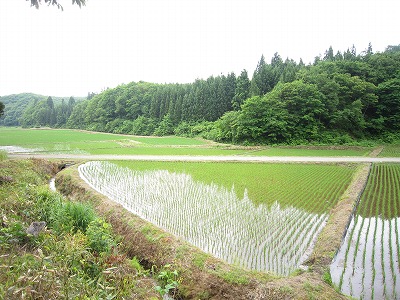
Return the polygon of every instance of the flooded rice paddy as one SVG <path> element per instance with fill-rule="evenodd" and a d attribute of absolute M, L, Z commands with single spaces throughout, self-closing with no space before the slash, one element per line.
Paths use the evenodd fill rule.
<path fill-rule="evenodd" d="M 213 184 L 207 184 L 194 180 L 189 174 L 170 172 L 165 170 L 137 171 L 126 168 L 107 162 L 89 162 L 79 167 L 80 176 L 95 189 L 121 205 L 131 212 L 202 249 L 202 250 L 228 262 L 250 269 L 262 271 L 272 271 L 278 274 L 287 275 L 298 267 L 307 257 L 317 235 L 326 222 L 327 214 L 310 213 L 304 210 L 289 206 L 283 207 L 277 202 L 269 206 L 261 204 L 257 205 L 252 202 L 245 190 L 243 197 L 238 197 L 233 186 L 229 189 Z"/>
<path fill-rule="evenodd" d="M 330 268 L 332 280 L 344 294 L 360 299 L 400 299 L 400 241 L 399 237 L 400 225 L 400 164 L 375 164 L 372 168 L 366 188 L 360 199 L 358 207 L 350 224 L 342 245 L 332 263 Z"/>

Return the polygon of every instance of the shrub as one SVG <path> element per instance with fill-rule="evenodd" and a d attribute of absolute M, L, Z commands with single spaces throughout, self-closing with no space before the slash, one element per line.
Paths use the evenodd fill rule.
<path fill-rule="evenodd" d="M 183 121 L 177 125 L 174 129 L 174 134 L 180 136 L 191 137 L 191 125 L 188 123 L 184 121 Z"/>
<path fill-rule="evenodd" d="M 86 233 L 88 226 L 95 218 L 95 214 L 92 207 L 87 204 L 76 202 L 65 202 L 62 207 L 56 223 L 60 226 L 64 226 L 67 231 L 71 230 L 76 233 L 79 230 Z"/>

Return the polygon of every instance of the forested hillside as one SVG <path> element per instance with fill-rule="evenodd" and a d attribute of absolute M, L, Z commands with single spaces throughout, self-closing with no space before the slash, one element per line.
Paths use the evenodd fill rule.
<path fill-rule="evenodd" d="M 22 115 L 24 111 L 30 104 L 40 100 L 44 98 L 43 96 L 30 93 L 22 93 L 24 94 L 11 95 L 0 97 L 0 101 L 4 104 L 5 108 L 3 117 L 0 118 L 0 126 L 19 126 L 19 119 Z"/>
<path fill-rule="evenodd" d="M 23 93 L 19 94 L 14 94 L 0 97 L 0 101 L 4 104 L 5 108 L 4 112 L 4 116 L 0 118 L 0 126 L 22 126 L 27 127 L 50 126 L 54 127 L 59 126 L 65 126 L 66 121 L 72 111 L 73 107 L 77 101 L 81 101 L 85 98 L 80 97 L 76 98 L 70 97 L 65 100 L 61 97 L 48 97 L 41 95 L 30 93 Z M 69 114 L 66 114 L 66 105 L 69 105 Z"/>
<path fill-rule="evenodd" d="M 284 60 L 276 53 L 268 64 L 262 56 L 251 78 L 245 69 L 237 76 L 233 73 L 197 80 L 190 84 L 156 84 L 144 82 L 134 82 L 109 89 L 95 96 L 91 99 L 72 106 L 69 102 L 52 106 L 48 99 L 26 109 L 20 123 L 25 126 L 43 125 L 44 117 L 39 112 L 52 111 L 61 112 L 68 108 L 68 114 L 48 120 L 46 125 L 120 133 L 147 135 L 165 135 L 172 134 L 193 136 L 198 135 L 214 140 L 238 143 L 344 143 L 362 139 L 399 139 L 400 121 L 400 46 L 389 46 L 383 53 L 373 53 L 371 45 L 358 55 L 354 47 L 344 52 L 335 54 L 331 46 L 323 56 L 316 57 L 314 63 L 309 65 L 288 59 Z"/>

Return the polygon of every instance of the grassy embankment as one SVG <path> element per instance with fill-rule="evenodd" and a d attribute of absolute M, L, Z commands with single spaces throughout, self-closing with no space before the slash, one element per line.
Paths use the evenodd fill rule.
<path fill-rule="evenodd" d="M 0 236 L 0 299 L 120 299 L 124 298 L 135 299 L 159 299 L 153 286 L 162 285 L 149 277 L 150 272 L 145 270 L 134 257 L 129 257 L 124 253 L 122 239 L 113 233 L 111 225 L 95 213 L 90 203 L 70 202 L 59 194 L 49 190 L 48 183 L 49 179 L 57 170 L 58 165 L 41 160 L 26 160 L 14 161 L 6 159 L 4 153 L 0 152 L 0 213 L 1 217 Z M 40 229 L 43 225 L 43 220 L 48 225 L 40 231 L 27 233 L 27 229 L 32 226 Z"/>

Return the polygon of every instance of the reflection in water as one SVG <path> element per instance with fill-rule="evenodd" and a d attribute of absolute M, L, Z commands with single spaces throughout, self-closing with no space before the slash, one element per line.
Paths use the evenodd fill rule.
<path fill-rule="evenodd" d="M 378 217 L 364 218 L 358 215 L 352 219 L 344 241 L 330 267 L 333 282 L 338 285 L 343 293 L 357 298 L 368 299 L 400 299 L 400 285 L 399 242 L 400 218 L 384 219 Z"/>
<path fill-rule="evenodd" d="M 293 207 L 281 208 L 277 201 L 270 207 L 263 205 L 256 206 L 248 197 L 246 190 L 241 200 L 237 197 L 233 186 L 231 190 L 214 184 L 206 184 L 196 181 L 189 175 L 182 173 L 172 173 L 164 170 L 148 171 L 135 171 L 106 162 L 89 162 L 79 167 L 80 176 L 95 189 L 122 205 L 128 210 L 175 235 L 180 237 L 207 252 L 230 263 L 234 263 L 246 268 L 264 271 L 272 271 L 276 273 L 286 275 L 298 267 L 305 259 L 317 235 L 327 220 L 327 214 L 320 215 L 308 213 Z"/>
<path fill-rule="evenodd" d="M 56 191 L 55 180 L 54 176 L 53 178 L 50 179 L 49 183 L 49 187 L 52 191 Z"/>
<path fill-rule="evenodd" d="M 11 154 L 16 153 L 33 153 L 38 151 L 41 149 L 22 148 L 24 147 L 14 146 L 0 146 L 0 150 L 2 151 L 6 151 L 6 152 Z"/>

